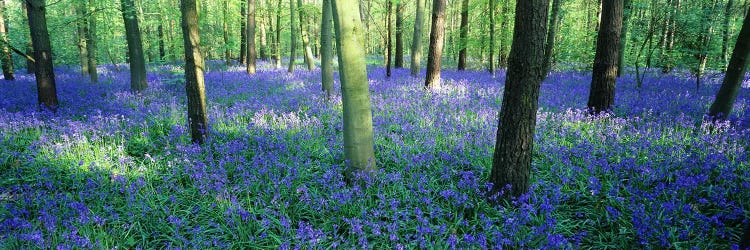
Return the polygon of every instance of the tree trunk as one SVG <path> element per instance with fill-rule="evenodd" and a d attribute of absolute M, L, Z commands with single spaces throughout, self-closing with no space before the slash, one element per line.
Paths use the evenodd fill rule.
<path fill-rule="evenodd" d="M 88 0 L 87 11 L 88 9 L 88 28 L 86 40 L 87 40 L 86 47 L 88 57 L 87 58 L 88 69 L 90 81 L 93 83 L 98 83 L 98 79 L 97 60 L 96 55 L 97 47 L 96 24 L 96 13 L 95 4 L 94 0 Z"/>
<path fill-rule="evenodd" d="M 545 74 L 544 69 L 544 50 L 549 0 L 519 0 L 516 5 L 515 22 L 507 75 L 499 120 L 490 181 L 493 185 L 490 194 L 490 201 L 500 198 L 505 200 L 519 197 L 528 191 L 532 159 L 533 143 L 540 86 Z"/>
<path fill-rule="evenodd" d="M 627 47 L 628 25 L 631 13 L 631 0 L 624 0 L 623 7 L 624 7 L 621 34 L 620 43 L 620 47 L 618 53 L 618 64 L 617 75 L 618 77 L 622 75 L 624 71 L 625 52 Z"/>
<path fill-rule="evenodd" d="M 89 70 L 88 63 L 88 53 L 87 49 L 86 40 L 88 29 L 88 25 L 85 8 L 85 3 L 76 6 L 75 9 L 76 14 L 77 42 L 77 47 L 79 51 L 79 61 L 81 68 L 81 74 L 84 75 L 88 74 Z"/>
<path fill-rule="evenodd" d="M 303 5 L 302 0 L 298 0 L 298 14 L 300 21 L 300 32 L 302 40 L 302 44 L 304 49 L 303 54 L 304 52 L 304 59 L 307 65 L 308 70 L 314 70 L 315 68 L 313 55 L 312 50 L 310 46 L 310 40 L 309 35 L 307 31 L 308 30 L 304 28 L 305 24 L 305 12 L 300 9 Z"/>
<path fill-rule="evenodd" d="M 206 108 L 206 103 L 204 79 L 203 60 L 200 47 L 200 39 L 198 18 L 196 4 L 196 0 L 181 0 L 182 22 L 182 26 L 185 54 L 185 75 L 186 89 L 188 104 L 188 115 L 191 132 L 191 136 L 193 143 L 203 144 L 208 135 L 208 122 Z"/>
<path fill-rule="evenodd" d="M 501 7 L 501 12 L 503 16 L 501 20 L 500 28 L 501 32 L 500 39 L 498 61 L 498 67 L 505 68 L 508 66 L 508 47 L 506 42 L 505 44 L 505 35 L 508 30 L 508 23 L 507 19 L 509 19 L 508 15 L 509 11 L 509 7 L 504 3 Z"/>
<path fill-rule="evenodd" d="M 256 24 L 255 20 L 256 12 L 255 0 L 247 0 L 247 22 L 246 27 L 247 51 L 247 59 L 246 74 L 256 74 L 256 57 L 255 34 Z"/>
<path fill-rule="evenodd" d="M 552 67 L 552 59 L 554 55 L 555 38 L 557 33 L 558 25 L 560 21 L 560 15 L 562 0 L 552 0 L 552 6 L 551 19 L 550 17 L 545 47 L 544 74 L 547 75 Z"/>
<path fill-rule="evenodd" d="M 163 28 L 163 24 L 160 22 L 158 25 L 157 30 L 159 38 L 159 57 L 162 62 L 166 60 L 167 60 L 166 55 L 165 41 L 165 37 Z"/>
<path fill-rule="evenodd" d="M 728 64 L 728 48 L 730 28 L 729 25 L 732 18 L 732 9 L 734 1 L 732 0 L 728 0 L 727 4 L 726 4 L 724 20 L 723 26 L 722 47 L 722 60 L 726 66 L 727 62 Z"/>
<path fill-rule="evenodd" d="M 425 0 L 416 0 L 416 14 L 412 40 L 411 54 L 410 73 L 411 75 L 416 77 L 419 74 L 421 67 L 420 63 L 421 59 L 422 44 L 421 46 L 423 24 L 424 20 L 424 14 Z"/>
<path fill-rule="evenodd" d="M 260 42 L 259 51 L 259 57 L 264 60 L 268 60 L 269 58 L 267 51 L 267 35 L 266 26 L 265 22 L 261 22 L 259 26 L 260 30 L 259 38 Z"/>
<path fill-rule="evenodd" d="M 224 48 L 225 54 L 224 52 L 224 57 L 226 65 L 231 65 L 231 52 L 229 44 L 229 39 L 228 16 L 228 0 L 223 0 L 222 17 L 222 29 Z"/>
<path fill-rule="evenodd" d="M 296 57 L 295 53 L 296 47 L 296 40 L 297 40 L 295 32 L 296 26 L 294 19 L 295 20 L 295 6 L 294 0 L 290 0 L 290 49 L 288 70 L 289 74 L 294 72 L 294 66 Z"/>
<path fill-rule="evenodd" d="M 392 6 L 393 4 L 391 0 L 386 0 L 386 21 L 387 33 L 385 45 L 386 46 L 384 58 L 386 71 L 386 76 L 389 77 L 391 76 L 391 60 L 392 42 L 391 44 L 392 38 L 392 24 L 391 26 Z"/>
<path fill-rule="evenodd" d="M 728 117 L 731 112 L 743 81 L 748 64 L 748 59 L 750 56 L 750 18 L 746 15 L 735 45 L 729 64 L 727 68 L 725 77 L 713 103 L 709 110 L 709 116 L 719 119 L 724 119 Z"/>
<path fill-rule="evenodd" d="M 138 24 L 138 19 L 136 15 L 136 10 L 134 6 L 133 0 L 121 0 L 121 5 L 124 22 L 126 37 L 128 48 L 128 54 L 130 66 L 131 82 L 131 91 L 143 91 L 148 87 L 147 83 L 145 63 L 141 35 Z"/>
<path fill-rule="evenodd" d="M 244 0 L 240 0 L 241 17 L 240 24 L 240 48 L 239 63 L 242 65 L 246 65 L 247 61 L 247 5 Z"/>
<path fill-rule="evenodd" d="M 28 12 L 28 19 L 33 49 L 33 57 L 35 60 L 35 76 L 37 84 L 38 97 L 38 101 L 40 108 L 50 110 L 54 112 L 57 110 L 58 104 L 54 72 L 53 69 L 52 54 L 46 20 L 46 0 L 25 0 Z"/>
<path fill-rule="evenodd" d="M 607 111 L 611 109 L 614 103 L 616 76 L 617 78 L 617 68 L 618 52 L 620 44 L 620 33 L 622 28 L 623 0 L 603 0 L 600 27 L 598 34 L 595 58 L 592 73 L 592 80 L 589 98 L 587 106 L 592 113 L 597 113 Z"/>
<path fill-rule="evenodd" d="M 275 67 L 277 68 L 277 69 L 282 67 L 281 50 L 281 29 L 280 25 L 281 21 L 281 14 L 282 0 L 278 0 L 276 21 L 276 41 L 275 52 L 277 59 Z"/>
<path fill-rule="evenodd" d="M 331 39 L 332 35 L 332 18 L 331 0 L 323 0 L 321 28 L 321 62 L 322 88 L 329 100 L 333 93 L 333 75 L 332 52 L 332 43 Z"/>
<path fill-rule="evenodd" d="M 3 75 L 5 80 L 14 80 L 15 78 L 13 70 L 13 65 L 9 42 L 7 34 L 8 32 L 8 28 L 5 24 L 4 15 L 6 11 L 5 4 L 5 0 L 0 0 L 0 54 L 2 66 Z"/>
<path fill-rule="evenodd" d="M 396 12 L 395 35 L 395 62 L 394 64 L 395 68 L 403 68 L 403 59 L 404 55 L 403 44 L 403 3 L 399 1 L 396 5 Z"/>
<path fill-rule="evenodd" d="M 495 67 L 494 60 L 495 38 L 495 0 L 489 0 L 489 17 L 490 21 L 489 26 L 489 63 L 488 70 L 491 74 L 494 79 L 495 75 Z"/>
<path fill-rule="evenodd" d="M 468 17 L 469 9 L 468 11 L 469 4 L 469 0 L 462 0 L 462 4 L 460 26 L 460 33 L 459 44 L 460 48 L 458 60 L 458 64 L 457 69 L 460 70 L 466 70 L 467 51 L 468 41 L 467 42 L 468 36 Z"/>
<path fill-rule="evenodd" d="M 439 88 L 440 84 L 441 58 L 444 44 L 445 28 L 445 18 L 446 0 L 433 0 L 431 33 L 430 34 L 430 43 L 428 55 L 428 60 L 425 85 L 427 89 Z"/>
<path fill-rule="evenodd" d="M 363 36 L 361 26 L 361 22 L 357 8 L 357 0 L 334 0 L 332 6 L 334 17 L 334 23 L 336 27 L 337 48 L 339 57 L 339 68 L 342 92 L 343 113 L 344 153 L 346 161 L 346 175 L 350 181 L 358 173 L 370 174 L 377 170 L 374 152 L 372 117 L 369 89 L 365 57 L 365 50 L 361 41 Z"/>

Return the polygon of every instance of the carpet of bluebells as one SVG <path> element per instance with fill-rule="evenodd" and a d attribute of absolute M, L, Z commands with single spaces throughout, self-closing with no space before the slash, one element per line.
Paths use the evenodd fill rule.
<path fill-rule="evenodd" d="M 704 116 L 722 79 L 722 74 L 709 74 L 698 92 L 691 76 L 678 72 L 666 76 L 650 72 L 639 91 L 632 75 L 619 79 L 614 113 L 591 118 L 584 109 L 588 94 L 590 72 L 553 72 L 542 86 L 533 161 L 531 192 L 508 205 L 488 203 L 485 198 L 504 81 L 503 71 L 494 78 L 485 72 L 443 70 L 443 88 L 427 94 L 422 87 L 423 78 L 410 78 L 408 70 L 396 69 L 390 79 L 380 67 L 369 67 L 378 173 L 351 187 L 343 180 L 343 140 L 340 95 L 329 101 L 320 90 L 319 71 L 298 70 L 293 75 L 262 64 L 257 75 L 247 76 L 241 68 L 210 61 L 206 80 L 211 139 L 203 146 L 191 145 L 187 126 L 185 89 L 181 66 L 149 66 L 149 90 L 139 94 L 130 93 L 128 68 L 100 67 L 102 84 L 91 84 L 73 68 L 57 67 L 57 82 L 61 108 L 54 114 L 37 110 L 34 76 L 19 73 L 15 82 L 0 80 L 0 249 L 54 248 L 59 249 L 139 249 L 270 248 L 293 249 L 363 248 L 514 249 L 631 248 L 724 249 L 735 247 L 743 224 L 750 215 L 750 86 L 744 85 L 729 121 L 715 124 L 704 122 Z"/>

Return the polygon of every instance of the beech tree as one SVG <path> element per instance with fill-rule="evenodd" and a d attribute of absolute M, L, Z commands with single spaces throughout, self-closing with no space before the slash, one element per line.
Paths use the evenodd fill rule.
<path fill-rule="evenodd" d="M 336 27 L 336 32 L 340 79 L 342 88 L 344 151 L 347 169 L 346 173 L 350 178 L 358 172 L 371 173 L 377 169 L 375 160 L 373 136 L 372 116 L 368 80 L 366 68 L 365 51 L 362 42 L 364 37 L 362 32 L 360 15 L 357 0 L 333 0 L 334 23 Z"/>
<path fill-rule="evenodd" d="M 333 15 L 331 7 L 331 0 L 323 0 L 322 10 L 321 33 L 321 71 L 322 89 L 330 99 L 333 91 L 333 84 L 332 43 L 331 39 L 332 35 L 332 23 Z"/>
<path fill-rule="evenodd" d="M 425 86 L 427 89 L 431 89 L 439 87 L 440 81 L 441 59 L 444 45 L 445 25 L 445 18 L 446 0 L 433 0 L 432 12 L 432 21 L 430 37 L 430 43 L 428 55 L 428 61 L 427 66 Z"/>
<path fill-rule="evenodd" d="M 508 69 L 499 120 L 490 181 L 493 185 L 490 194 L 490 199 L 497 198 L 505 199 L 518 197 L 528 192 L 532 157 L 533 143 L 538 103 L 539 90 L 545 75 L 544 68 L 544 50 L 547 21 L 548 17 L 548 0 L 525 0 L 517 2 L 516 6 L 514 31 L 510 54 L 508 60 Z"/>
<path fill-rule="evenodd" d="M 256 12 L 255 4 L 255 0 L 247 0 L 247 20 L 246 28 L 247 50 L 247 59 L 246 70 L 247 74 L 256 74 L 256 57 L 255 34 L 256 24 L 255 20 Z"/>
<path fill-rule="evenodd" d="M 142 41 L 141 34 L 139 27 L 136 9 L 132 0 L 120 0 L 121 2 L 122 15 L 124 20 L 125 32 L 128 50 L 128 57 L 130 65 L 131 85 L 131 91 L 140 91 L 144 90 L 148 87 L 147 83 L 145 63 Z"/>
<path fill-rule="evenodd" d="M 206 108 L 206 103 L 204 79 L 203 59 L 200 46 L 200 37 L 196 4 L 196 0 L 181 0 L 182 24 L 182 29 L 185 53 L 185 79 L 188 107 L 188 116 L 191 133 L 191 138 L 194 143 L 202 144 L 208 135 L 208 122 Z"/>
<path fill-rule="evenodd" d="M 2 66 L 3 75 L 5 80 L 14 80 L 15 78 L 13 70 L 13 64 L 7 32 L 6 33 L 7 27 L 5 23 L 4 15 L 6 11 L 5 6 L 5 0 L 0 0 L 0 54 Z"/>
<path fill-rule="evenodd" d="M 34 72 L 37 85 L 38 101 L 41 108 L 56 111 L 58 106 L 58 103 L 52 58 L 51 57 L 52 53 L 46 19 L 46 0 L 25 0 L 28 13 L 28 22 L 30 29 L 31 38 L 33 49 L 33 55 L 35 68 Z"/>
<path fill-rule="evenodd" d="M 419 74 L 421 66 L 420 64 L 421 58 L 421 53 L 422 47 L 421 43 L 422 33 L 422 28 L 424 20 L 424 10 L 425 0 L 415 0 L 416 8 L 415 21 L 412 39 L 411 55 L 410 72 L 411 75 L 416 77 Z"/>
<path fill-rule="evenodd" d="M 403 58 L 404 54 L 403 47 L 403 8 L 404 4 L 399 0 L 397 0 L 395 9 L 396 9 L 395 34 L 395 53 L 394 58 L 395 56 L 394 67 L 397 68 L 403 68 Z"/>
<path fill-rule="evenodd" d="M 295 53 L 296 47 L 296 34 L 295 14 L 295 5 L 294 0 L 289 0 L 290 6 L 290 46 L 288 72 L 293 74 L 294 70 L 294 66 L 296 57 Z"/>
<path fill-rule="evenodd" d="M 721 86 L 709 110 L 708 115 L 717 119 L 724 119 L 729 116 L 733 108 L 734 103 L 739 93 L 745 74 L 747 68 L 750 55 L 750 18 L 746 16 L 739 34 L 728 66 L 726 69 L 726 73 Z"/>
<path fill-rule="evenodd" d="M 592 113 L 597 113 L 610 110 L 614 104 L 615 92 L 615 87 L 617 75 L 618 51 L 620 47 L 620 35 L 622 26 L 623 4 L 623 0 L 603 0 L 600 26 L 597 40 L 596 51 L 592 73 L 592 79 L 588 103 L 588 107 Z"/>
<path fill-rule="evenodd" d="M 458 70 L 465 70 L 466 68 L 467 53 L 468 41 L 468 30 L 469 0 L 462 0 L 460 28 L 459 48 L 458 67 L 457 65 Z"/>

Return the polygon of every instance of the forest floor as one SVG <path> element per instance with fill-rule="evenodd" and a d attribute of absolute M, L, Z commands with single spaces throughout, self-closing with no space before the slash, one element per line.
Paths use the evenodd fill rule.
<path fill-rule="evenodd" d="M 73 69 L 60 67 L 56 73 L 60 108 L 56 114 L 37 111 L 36 90 L 33 75 L 18 74 L 16 81 L 0 81 L 0 249 L 51 248 L 142 249 L 155 248 L 351 248 L 591 248 L 599 249 L 668 248 L 730 249 L 750 214 L 750 89 L 744 85 L 729 123 L 711 124 L 702 121 L 724 75 L 712 75 L 698 92 L 687 74 L 648 75 L 639 91 L 631 74 L 618 80 L 614 114 L 590 117 L 584 109 L 591 77 L 589 72 L 553 72 L 544 83 L 541 90 L 530 193 L 516 201 L 516 206 L 493 206 L 485 200 L 505 72 L 494 78 L 485 72 L 443 70 L 443 88 L 427 94 L 423 88 L 423 78 L 410 78 L 407 69 L 396 69 L 392 78 L 386 78 L 383 67 L 369 67 L 377 164 L 381 171 L 360 186 L 348 187 L 342 179 L 343 145 L 340 95 L 327 102 L 320 86 L 320 71 L 297 70 L 293 75 L 261 64 L 257 75 L 247 76 L 241 67 L 223 68 L 217 61 L 208 63 L 213 70 L 206 74 L 210 138 L 204 146 L 191 145 L 187 126 L 185 89 L 180 66 L 150 66 L 149 89 L 139 94 L 130 93 L 128 68 L 118 72 L 110 66 L 100 67 L 102 83 L 92 84 Z"/>

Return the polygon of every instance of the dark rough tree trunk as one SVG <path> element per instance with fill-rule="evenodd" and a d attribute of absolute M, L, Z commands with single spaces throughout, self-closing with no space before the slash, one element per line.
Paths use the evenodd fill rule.
<path fill-rule="evenodd" d="M 79 51 L 79 61 L 81 68 L 81 74 L 85 75 L 89 73 L 88 60 L 87 41 L 86 39 L 88 35 L 88 21 L 86 16 L 85 5 L 83 2 L 75 7 L 77 35 L 77 47 Z"/>
<path fill-rule="evenodd" d="M 468 28 L 469 0 L 462 0 L 461 14 L 460 27 L 460 31 L 459 44 L 460 48 L 459 53 L 457 70 L 465 70 L 466 68 L 467 53 L 468 41 Z"/>
<path fill-rule="evenodd" d="M 131 91 L 143 91 L 148 87 L 147 83 L 145 63 L 141 35 L 139 28 L 137 15 L 133 0 L 121 0 L 121 5 L 124 22 L 128 51 L 128 57 L 130 65 L 131 83 Z"/>
<path fill-rule="evenodd" d="M 538 104 L 539 90 L 545 75 L 544 68 L 544 50 L 548 12 L 549 0 L 526 0 L 516 2 L 515 22 L 507 75 L 499 120 L 490 181 L 493 185 L 490 194 L 490 199 L 499 198 L 505 200 L 518 197 L 528 192 L 532 158 L 533 142 Z"/>
<path fill-rule="evenodd" d="M 732 18 L 732 10 L 734 2 L 733 0 L 728 0 L 725 9 L 724 21 L 723 25 L 722 48 L 721 57 L 722 55 L 722 60 L 726 66 L 727 62 L 728 64 L 728 48 L 730 28 L 729 25 Z"/>
<path fill-rule="evenodd" d="M 495 76 L 495 67 L 494 60 L 495 38 L 495 9 L 496 11 L 495 4 L 496 0 L 489 0 L 489 17 L 490 21 L 489 26 L 489 61 L 488 70 L 492 75 L 493 79 Z"/>
<path fill-rule="evenodd" d="M 391 40 L 392 42 L 392 26 L 391 22 L 392 10 L 392 5 L 393 5 L 391 0 L 386 0 L 386 24 L 387 34 L 385 44 L 386 48 L 385 49 L 385 53 L 384 57 L 386 72 L 386 76 L 389 77 L 391 76 L 391 63 L 392 45 Z"/>
<path fill-rule="evenodd" d="M 432 13 L 432 22 L 430 36 L 430 42 L 426 75 L 425 87 L 429 89 L 439 88 L 440 84 L 441 59 L 444 45 L 445 27 L 445 18 L 446 0 L 433 0 Z"/>
<path fill-rule="evenodd" d="M 86 37 L 87 43 L 86 43 L 88 71 L 90 80 L 93 83 L 98 83 L 98 79 L 97 60 L 96 55 L 97 47 L 96 24 L 96 15 L 95 4 L 94 0 L 88 0 L 87 10 L 88 14 L 88 30 L 86 33 Z"/>
<path fill-rule="evenodd" d="M 305 15 L 307 14 L 300 8 L 304 5 L 303 4 L 302 0 L 298 0 L 298 6 L 297 10 L 300 21 L 300 34 L 302 39 L 302 43 L 304 51 L 303 50 L 304 56 L 304 60 L 307 65 L 308 70 L 313 70 L 315 67 L 313 53 L 310 44 L 310 40 L 309 35 L 305 26 L 307 26 L 306 21 Z"/>
<path fill-rule="evenodd" d="M 357 10 L 357 0 L 334 0 L 332 7 L 334 15 L 334 24 L 336 32 L 339 67 L 342 93 L 343 115 L 344 150 L 347 170 L 346 174 L 350 180 L 358 173 L 374 173 L 377 169 L 374 151 L 372 116 L 368 81 L 365 57 L 365 50 L 362 43 L 363 33 L 360 16 Z"/>
<path fill-rule="evenodd" d="M 631 13 L 631 9 L 632 5 L 631 0 L 624 0 L 623 5 L 624 8 L 623 13 L 623 17 L 621 33 L 620 46 L 618 53 L 618 64 L 617 75 L 618 77 L 622 75 L 624 71 L 625 62 L 625 53 L 627 46 L 629 21 Z"/>
<path fill-rule="evenodd" d="M 6 26 L 4 18 L 4 14 L 6 11 L 5 4 L 5 0 L 0 0 L 0 54 L 2 66 L 3 75 L 5 80 L 14 80 L 15 78 L 13 70 L 13 64 L 8 37 L 7 35 L 8 31 L 8 27 Z"/>
<path fill-rule="evenodd" d="M 166 55 L 165 38 L 166 40 L 164 33 L 163 24 L 159 23 L 157 29 L 158 34 L 159 38 L 159 55 L 160 61 L 164 61 L 167 60 Z"/>
<path fill-rule="evenodd" d="M 35 74 L 36 69 L 36 65 L 33 59 L 34 53 L 33 45 L 31 41 L 32 39 L 30 35 L 27 44 L 26 42 L 25 55 L 29 55 L 26 59 L 26 68 L 27 74 Z M 28 20 L 28 11 L 27 4 L 22 4 L 24 10 L 23 11 L 25 19 Z"/>
<path fill-rule="evenodd" d="M 416 8 L 415 21 L 412 39 L 411 55 L 410 72 L 411 76 L 416 76 L 420 73 L 421 64 L 420 66 L 422 47 L 421 43 L 422 37 L 422 32 L 424 21 L 424 14 L 425 0 L 416 0 Z"/>
<path fill-rule="evenodd" d="M 247 63 L 246 70 L 247 74 L 256 74 L 256 57 L 255 34 L 256 24 L 255 20 L 256 12 L 255 0 L 247 0 L 247 23 L 246 27 L 247 51 Z"/>
<path fill-rule="evenodd" d="M 25 0 L 28 13 L 28 19 L 33 49 L 33 57 L 35 61 L 35 73 L 38 95 L 38 101 L 41 108 L 53 111 L 57 111 L 58 103 L 54 73 L 53 69 L 52 54 L 46 20 L 46 0 Z"/>
<path fill-rule="evenodd" d="M 295 13 L 295 6 L 294 0 L 290 0 L 290 47 L 288 71 L 289 73 L 293 73 L 294 71 L 294 66 L 296 57 L 295 53 L 296 47 L 296 42 L 297 38 L 295 32 L 296 34 Z"/>
<path fill-rule="evenodd" d="M 555 41 L 559 22 L 560 22 L 560 13 L 563 0 L 552 0 L 552 10 L 548 28 L 546 41 L 545 48 L 545 56 L 544 65 L 545 65 L 544 72 L 546 76 L 551 69 L 553 60 L 554 54 Z"/>
<path fill-rule="evenodd" d="M 615 86 L 617 75 L 617 70 L 618 52 L 620 44 L 620 33 L 622 28 L 623 0 L 603 0 L 600 26 L 597 39 L 596 51 L 592 73 L 592 79 L 589 97 L 587 106 L 592 113 L 597 113 L 607 111 L 611 109 L 614 103 L 615 91 Z"/>
<path fill-rule="evenodd" d="M 723 119 L 729 116 L 732 110 L 735 101 L 737 97 L 748 66 L 748 59 L 750 56 L 750 18 L 746 16 L 736 42 L 729 64 L 727 68 L 725 77 L 713 103 L 710 108 L 708 115 L 717 119 Z"/>
<path fill-rule="evenodd" d="M 395 35 L 395 60 L 394 64 L 395 68 L 403 68 L 403 59 L 404 55 L 403 40 L 403 8 L 404 4 L 399 1 L 396 5 L 396 12 Z"/>
<path fill-rule="evenodd" d="M 276 12 L 277 16 L 276 17 L 276 37 L 275 54 L 277 58 L 277 60 L 275 66 L 277 69 L 282 67 L 281 52 L 281 29 L 280 25 L 281 21 L 281 14 L 282 0 L 278 0 L 278 2 Z"/>
<path fill-rule="evenodd" d="M 329 99 L 333 93 L 333 75 L 332 52 L 332 18 L 333 20 L 331 5 L 332 0 L 323 0 L 322 8 L 321 35 L 321 61 L 322 89 Z"/>
<path fill-rule="evenodd" d="M 247 5 L 244 0 L 240 0 L 241 17 L 240 24 L 240 48 L 239 63 L 242 65 L 246 65 L 247 61 L 247 26 L 246 28 L 247 22 Z"/>
<path fill-rule="evenodd" d="M 206 139 L 208 135 L 208 122 L 206 108 L 206 103 L 204 79 L 204 71 L 203 67 L 204 63 L 200 47 L 200 39 L 196 0 L 181 0 L 182 22 L 182 29 L 185 53 L 185 75 L 186 89 L 188 104 L 188 115 L 191 132 L 191 138 L 194 143 L 202 144 Z"/>

